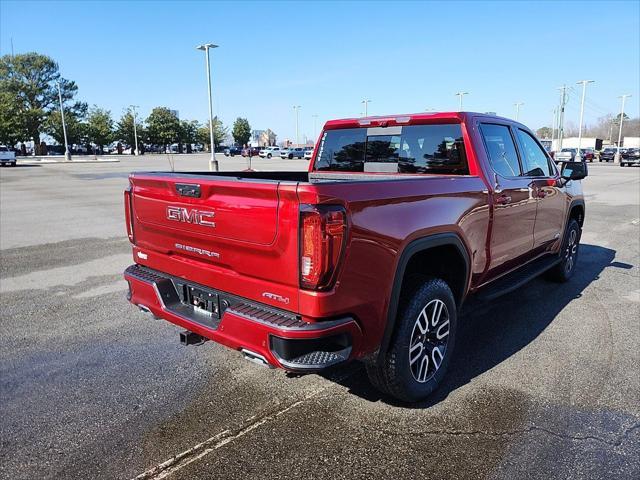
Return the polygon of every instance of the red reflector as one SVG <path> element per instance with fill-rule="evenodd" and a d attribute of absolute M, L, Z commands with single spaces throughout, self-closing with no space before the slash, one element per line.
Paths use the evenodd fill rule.
<path fill-rule="evenodd" d="M 302 205 L 300 212 L 300 283 L 302 288 L 313 289 L 325 289 L 332 286 L 339 261 L 340 261 L 346 235 L 346 215 L 344 209 L 338 206 L 310 205 Z"/>

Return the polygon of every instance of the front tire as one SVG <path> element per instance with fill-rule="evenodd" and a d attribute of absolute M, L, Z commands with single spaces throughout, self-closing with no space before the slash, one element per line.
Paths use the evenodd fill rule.
<path fill-rule="evenodd" d="M 562 248 L 560 253 L 561 257 L 561 261 L 549 271 L 547 276 L 551 280 L 561 283 L 567 282 L 573 276 L 578 258 L 579 245 L 581 234 L 581 228 L 576 219 L 571 219 L 567 226 Z"/>
<path fill-rule="evenodd" d="M 270 159 L 272 158 L 272 155 L 271 154 L 267 154 L 267 158 Z"/>
<path fill-rule="evenodd" d="M 454 298 L 450 288 L 441 278 L 419 279 L 402 294 L 394 333 L 386 355 L 375 364 L 367 364 L 367 372 L 371 382 L 377 389 L 402 401 L 411 402 L 422 400 L 432 393 L 442 381 L 452 357 L 457 327 L 457 310 Z"/>

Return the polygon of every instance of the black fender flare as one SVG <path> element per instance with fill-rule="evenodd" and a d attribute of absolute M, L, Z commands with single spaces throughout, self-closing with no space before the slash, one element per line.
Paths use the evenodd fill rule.
<path fill-rule="evenodd" d="M 403 279 L 409 260 L 417 253 L 436 247 L 448 245 L 454 246 L 459 252 L 464 260 L 465 272 L 465 285 L 468 285 L 470 272 L 470 256 L 461 239 L 456 233 L 439 233 L 416 239 L 411 242 L 405 247 L 400 256 L 393 281 L 387 314 L 387 319 L 384 332 L 378 352 L 377 358 L 378 362 L 384 359 L 394 331 Z M 464 295 L 464 290 L 461 295 L 457 295 L 456 302 L 461 305 Z"/>
<path fill-rule="evenodd" d="M 581 228 L 584 222 L 584 218 L 586 213 L 585 203 L 584 199 L 580 198 L 579 199 L 575 199 L 571 201 L 567 210 L 567 213 L 565 225 L 565 231 L 566 229 L 566 225 L 567 225 L 573 209 L 577 206 L 581 206 L 582 208 L 583 213 L 583 217 L 580 222 L 580 224 Z"/>

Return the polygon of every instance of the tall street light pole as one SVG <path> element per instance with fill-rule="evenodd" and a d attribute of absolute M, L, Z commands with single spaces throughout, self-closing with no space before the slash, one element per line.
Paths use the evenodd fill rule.
<path fill-rule="evenodd" d="M 515 120 L 518 121 L 519 117 L 520 106 L 524 105 L 524 103 L 522 102 L 516 102 L 518 103 L 514 103 L 514 105 L 516 109 L 516 113 Z"/>
<path fill-rule="evenodd" d="M 138 142 L 137 132 L 136 119 L 136 108 L 140 107 L 136 105 L 130 105 L 131 110 L 132 108 L 133 116 L 133 122 L 134 136 L 135 146 L 134 153 L 136 156 L 139 155 Z"/>
<path fill-rule="evenodd" d="M 622 99 L 621 105 L 621 109 L 619 125 L 619 132 L 617 146 L 617 150 L 616 154 L 614 158 L 614 163 L 620 163 L 620 149 L 622 130 L 624 115 L 624 107 L 626 99 L 627 98 L 633 95 L 627 94 L 617 97 Z"/>
<path fill-rule="evenodd" d="M 295 112 L 296 120 L 296 146 L 299 145 L 299 109 L 302 107 L 299 105 L 294 105 L 293 108 Z"/>
<path fill-rule="evenodd" d="M 205 51 L 206 63 L 206 70 L 208 86 L 209 112 L 210 145 L 211 155 L 209 166 L 209 171 L 218 171 L 219 169 L 218 162 L 215 156 L 215 145 L 213 121 L 212 93 L 211 86 L 210 59 L 209 50 L 219 46 L 211 43 L 207 43 L 197 46 L 196 49 Z"/>
<path fill-rule="evenodd" d="M 368 99 L 365 99 L 360 102 L 364 105 L 364 115 L 365 117 L 368 116 L 368 103 L 369 103 L 372 101 Z"/>
<path fill-rule="evenodd" d="M 579 128 L 578 145 L 576 155 L 576 161 L 581 161 L 581 142 L 583 122 L 584 105 L 586 93 L 586 85 L 589 83 L 593 83 L 596 81 L 590 80 L 582 80 L 576 83 L 578 84 L 582 84 L 583 88 L 582 89 L 581 105 L 580 112 Z"/>
<path fill-rule="evenodd" d="M 60 82 L 58 80 L 57 85 L 59 97 L 60 108 L 63 131 L 65 146 L 65 160 L 70 161 L 71 157 L 69 148 L 68 143 L 66 126 L 64 114 L 64 111 L 62 99 Z M 34 149 L 35 151 L 35 144 Z"/>
<path fill-rule="evenodd" d="M 459 97 L 459 111 L 462 111 L 462 106 L 463 96 L 469 94 L 469 92 L 459 92 L 455 94 L 455 95 Z"/>
<path fill-rule="evenodd" d="M 552 124 L 551 131 L 552 129 L 551 136 L 551 151 L 555 150 L 554 147 L 554 140 L 556 125 L 556 109 L 552 109 Z"/>

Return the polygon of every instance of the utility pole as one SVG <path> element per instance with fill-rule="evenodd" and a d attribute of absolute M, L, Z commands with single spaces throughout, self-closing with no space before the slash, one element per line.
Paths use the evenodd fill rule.
<path fill-rule="evenodd" d="M 68 143 L 66 125 L 64 115 L 64 111 L 62 99 L 60 81 L 57 82 L 59 98 L 60 107 L 64 138 L 65 146 L 65 160 L 70 161 L 71 157 L 69 148 Z M 34 149 L 35 151 L 35 144 Z"/>
<path fill-rule="evenodd" d="M 616 154 L 614 158 L 614 163 L 620 163 L 620 147 L 622 136 L 622 130 L 624 115 L 624 107 L 626 98 L 633 96 L 629 94 L 625 94 L 618 97 L 621 98 L 621 110 L 619 124 L 619 133 Z"/>
<path fill-rule="evenodd" d="M 583 87 L 582 92 L 580 113 L 578 145 L 575 160 L 580 162 L 581 158 L 581 142 L 583 122 L 584 105 L 586 93 L 586 85 L 589 83 L 593 83 L 596 81 L 590 80 L 582 80 L 576 83 L 578 84 L 582 84 Z"/>
<path fill-rule="evenodd" d="M 299 144 L 299 109 L 302 107 L 299 105 L 294 105 L 293 108 L 295 112 L 296 118 L 296 146 L 300 145 Z"/>
<path fill-rule="evenodd" d="M 556 114 L 557 110 L 554 108 L 552 112 L 552 123 L 551 142 L 551 149 L 553 152 L 554 148 L 553 144 L 554 142 L 554 138 L 556 126 Z"/>
<path fill-rule="evenodd" d="M 519 118 L 519 114 L 520 106 L 524 105 L 524 103 L 522 102 L 516 102 L 518 103 L 514 103 L 514 105 L 516 109 L 516 114 L 515 119 L 517 122 Z"/>
<path fill-rule="evenodd" d="M 364 115 L 365 117 L 368 116 L 368 103 L 372 101 L 371 100 L 368 99 L 362 100 L 361 104 L 362 103 L 364 106 Z"/>
<path fill-rule="evenodd" d="M 567 97 L 566 93 L 567 87 L 568 86 L 564 85 L 558 88 L 561 92 L 560 98 L 560 102 L 558 114 L 558 151 L 562 150 L 562 144 L 564 132 L 563 126 L 564 122 L 564 112 L 567 101 Z"/>
<path fill-rule="evenodd" d="M 459 111 L 462 111 L 462 104 L 463 96 L 469 94 L 469 92 L 459 92 L 455 94 L 455 95 L 459 97 Z"/>
<path fill-rule="evenodd" d="M 317 131 L 316 124 L 318 116 L 319 115 L 315 114 L 313 116 L 312 114 L 313 122 L 313 134 L 314 142 L 316 141 L 317 137 Z"/>
<path fill-rule="evenodd" d="M 213 121 L 212 95 L 211 88 L 211 82 L 210 63 L 209 50 L 218 47 L 218 45 L 208 43 L 197 46 L 196 49 L 205 51 L 208 88 L 209 110 L 210 147 L 211 151 L 211 156 L 209 164 L 209 171 L 218 171 L 219 167 L 218 162 L 215 156 L 215 143 Z"/>
<path fill-rule="evenodd" d="M 132 108 L 133 114 L 133 122 L 134 136 L 135 146 L 134 153 L 136 156 L 139 155 L 138 144 L 137 130 L 136 123 L 136 108 L 140 107 L 136 105 L 130 105 L 131 110 Z"/>
<path fill-rule="evenodd" d="M 609 141 L 609 145 L 611 145 L 612 139 L 612 133 L 614 121 L 614 119 L 611 119 L 609 123 L 610 123 L 608 139 Z"/>

